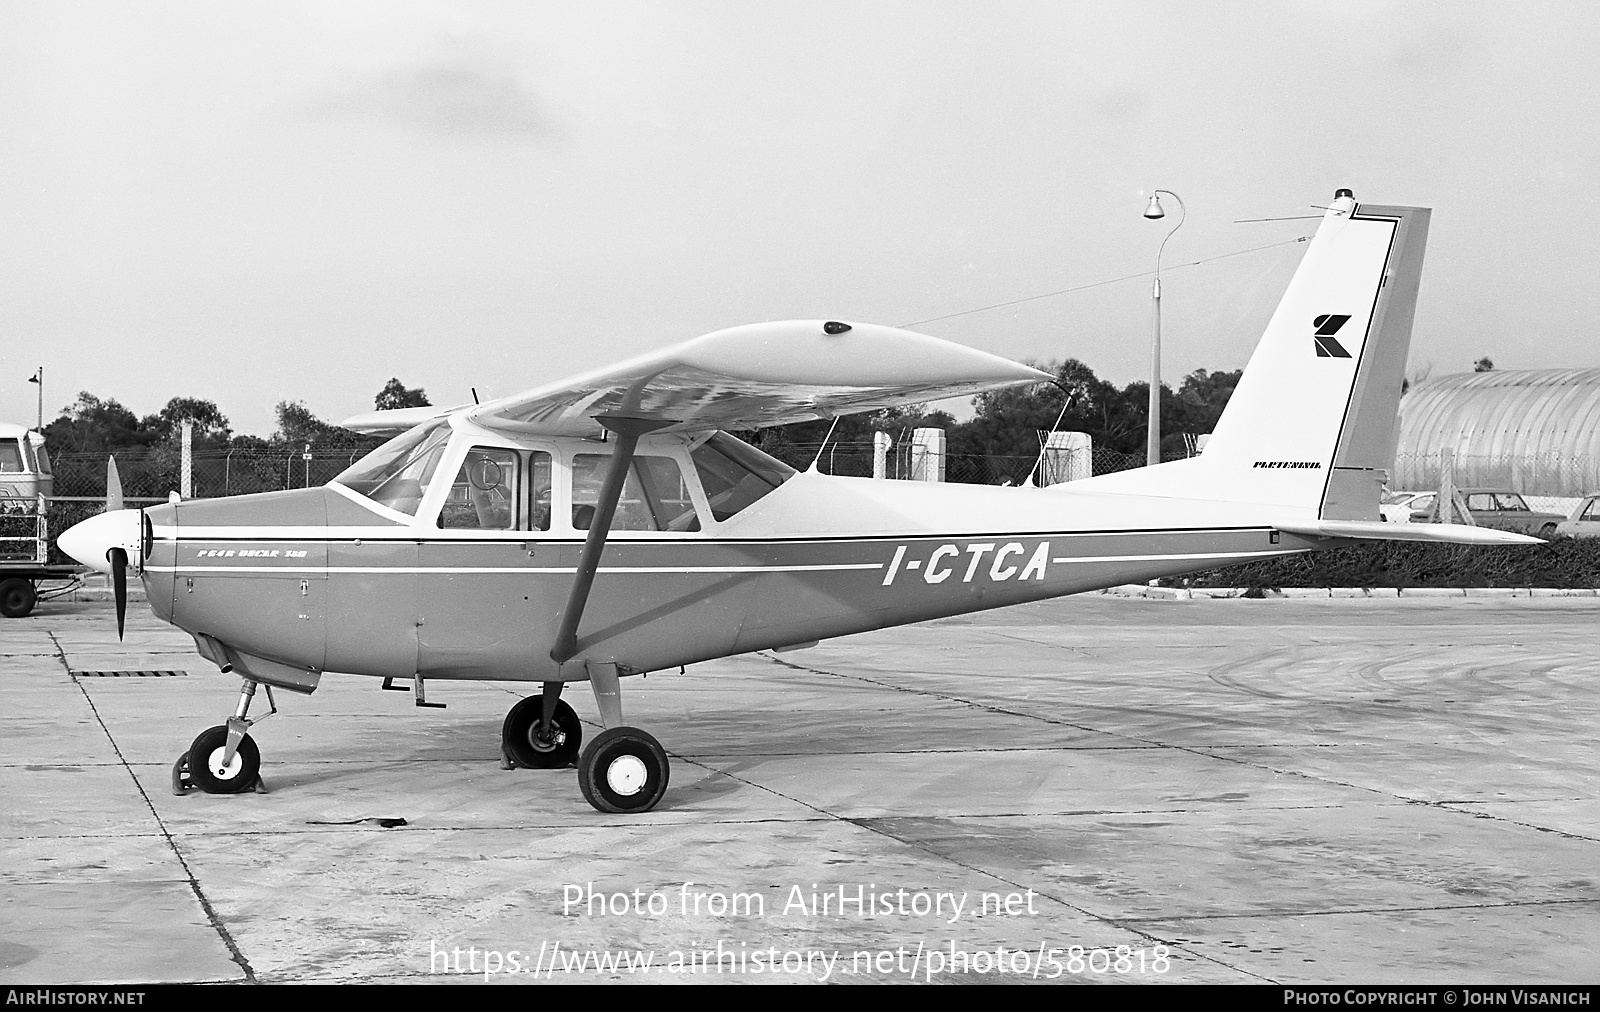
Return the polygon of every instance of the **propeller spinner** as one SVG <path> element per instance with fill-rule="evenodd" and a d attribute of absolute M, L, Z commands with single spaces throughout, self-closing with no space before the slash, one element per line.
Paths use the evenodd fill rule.
<path fill-rule="evenodd" d="M 63 532 L 56 541 L 60 549 L 86 567 L 111 576 L 120 640 L 124 631 L 127 596 L 127 573 L 131 559 L 142 565 L 143 522 L 141 509 L 123 509 L 123 493 L 114 458 L 108 458 L 106 512 L 86 519 Z"/>

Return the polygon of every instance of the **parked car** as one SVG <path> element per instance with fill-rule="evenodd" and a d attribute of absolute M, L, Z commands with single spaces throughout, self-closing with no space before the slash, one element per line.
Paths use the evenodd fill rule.
<path fill-rule="evenodd" d="M 1555 534 L 1559 536 L 1576 537 L 1600 537 L 1600 495 L 1591 495 L 1582 500 L 1570 514 L 1566 520 L 1556 525 Z"/>
<path fill-rule="evenodd" d="M 1427 520 L 1431 515 L 1434 503 L 1437 496 L 1437 492 L 1394 492 L 1384 495 L 1380 505 L 1381 515 L 1385 521 L 1395 523 L 1404 523 Z"/>
<path fill-rule="evenodd" d="M 1530 509 L 1521 495 L 1510 490 L 1487 488 L 1463 488 L 1458 490 L 1475 523 L 1481 526 L 1516 532 L 1548 539 L 1556 534 L 1558 525 L 1565 520 L 1565 516 Z"/>

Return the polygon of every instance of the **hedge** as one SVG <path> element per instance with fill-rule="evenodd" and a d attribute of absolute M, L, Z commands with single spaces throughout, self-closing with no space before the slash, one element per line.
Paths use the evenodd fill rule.
<path fill-rule="evenodd" d="M 1420 588 L 1431 587 L 1511 587 L 1600 588 L 1600 539 L 1559 538 L 1539 546 L 1474 547 L 1414 542 L 1366 542 L 1348 547 L 1286 556 L 1161 580 L 1163 587 L 1236 587 L 1260 589 L 1311 587 Z"/>

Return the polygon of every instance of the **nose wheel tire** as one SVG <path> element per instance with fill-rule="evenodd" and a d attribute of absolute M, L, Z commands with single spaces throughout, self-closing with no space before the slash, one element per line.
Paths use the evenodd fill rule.
<path fill-rule="evenodd" d="M 508 759 L 517 766 L 538 769 L 567 768 L 576 761 L 582 744 L 583 728 L 575 712 L 565 701 L 557 702 L 548 740 L 541 740 L 539 731 L 543 699 L 539 696 L 529 696 L 510 709 L 503 725 L 502 734 L 503 749 Z"/>
<path fill-rule="evenodd" d="M 0 615 L 18 618 L 27 616 L 33 609 L 36 599 L 34 585 L 28 580 L 17 577 L 0 581 Z"/>
<path fill-rule="evenodd" d="M 638 813 L 650 810 L 659 802 L 668 784 L 669 768 L 666 754 L 655 738 L 642 730 L 624 726 L 605 730 L 585 749 L 579 762 L 579 784 L 585 799 L 597 810 L 608 813 Z"/>
<path fill-rule="evenodd" d="M 243 737 L 231 763 L 222 765 L 227 743 L 227 726 L 219 725 L 204 730 L 194 741 L 187 754 L 189 782 L 206 793 L 217 794 L 242 793 L 253 789 L 259 777 L 260 761 L 259 750 L 249 734 Z"/>

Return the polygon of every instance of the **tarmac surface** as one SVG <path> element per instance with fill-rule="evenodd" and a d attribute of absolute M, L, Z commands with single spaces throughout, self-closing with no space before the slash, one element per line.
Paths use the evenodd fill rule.
<path fill-rule="evenodd" d="M 601 816 L 582 800 L 574 771 L 501 770 L 498 743 L 503 714 L 532 685 L 429 682 L 430 710 L 370 679 L 329 675 L 313 697 L 277 693 L 280 712 L 255 727 L 268 794 L 174 796 L 170 767 L 197 733 L 233 712 L 239 683 L 198 658 L 188 637 L 134 606 L 122 644 L 108 602 L 52 602 L 0 628 L 0 983 L 303 981 L 833 982 L 1000 981 L 1315 983 L 1594 983 L 1600 980 L 1600 599 L 1156 600 L 1090 595 L 836 640 L 806 651 L 733 658 L 624 682 L 624 712 L 672 753 L 671 784 L 659 809 L 638 817 Z M 596 707 L 586 684 L 566 694 L 594 735 Z M 620 970 L 598 960 L 648 956 L 651 970 Z M 141 677 L 78 672 L 175 671 Z"/>

